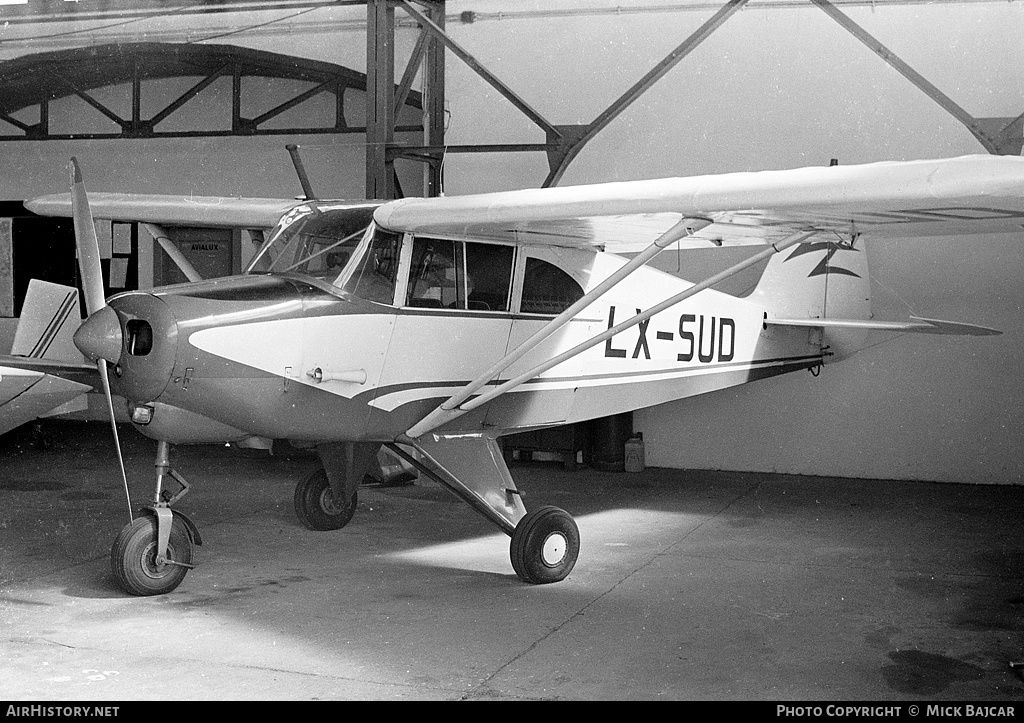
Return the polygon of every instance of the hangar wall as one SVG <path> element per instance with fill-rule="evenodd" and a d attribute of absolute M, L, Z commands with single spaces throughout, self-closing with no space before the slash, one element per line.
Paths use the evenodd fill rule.
<path fill-rule="evenodd" d="M 645 435 L 648 465 L 859 477 L 1018 484 L 1024 481 L 1024 431 L 1017 366 L 1024 347 L 1024 324 L 1020 313 L 1024 247 L 1017 238 L 991 237 L 964 243 L 934 240 L 870 243 L 876 316 L 903 319 L 907 314 L 963 320 L 1000 328 L 1003 336 L 984 338 L 906 337 L 885 341 L 814 378 L 801 373 L 637 412 L 634 426 Z M 814 165 L 939 157 L 985 152 L 964 127 L 817 9 L 788 3 L 776 8 L 767 3 L 738 13 L 586 146 L 560 184 Z M 622 2 L 450 0 L 448 33 L 556 124 L 588 122 L 702 23 L 721 3 Z M 0 198 L 51 191 L 62 182 L 67 155 L 78 154 L 97 188 L 292 196 L 297 187 L 280 138 L 188 141 L 4 143 Z M 978 117 L 1015 117 L 1024 109 L 1024 3 L 971 2 L 889 6 L 879 1 L 842 10 Z M 462 63 L 449 55 L 447 70 L 448 143 L 537 142 L 540 132 Z M 310 57 L 365 70 L 360 8 L 333 8 L 338 25 L 273 31 L 273 26 L 216 40 Z M 543 154 L 451 155 L 445 162 L 448 195 L 538 185 L 548 170 Z M 341 195 L 362 191 L 362 151 L 346 146 L 352 138 L 301 139 L 311 178 Z M 693 279 L 726 263 L 726 252 L 696 252 L 661 262 Z M 151 30 L 139 22 L 121 38 L 178 41 L 172 21 Z M 258 13 L 244 20 L 227 15 L 193 21 L 189 33 L 200 35 L 203 22 L 257 26 L 268 14 Z M 399 58 L 407 57 L 413 30 L 400 38 Z M 473 22 L 458 22 L 461 11 L 474 11 Z M 18 52 L 16 45 L 3 44 L 0 52 Z"/>

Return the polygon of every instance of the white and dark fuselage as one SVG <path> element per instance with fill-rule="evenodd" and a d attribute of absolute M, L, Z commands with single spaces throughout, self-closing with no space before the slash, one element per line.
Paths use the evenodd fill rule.
<path fill-rule="evenodd" d="M 203 416 L 242 433 L 278 439 L 314 441 L 393 441 L 475 377 L 546 325 L 554 315 L 626 263 L 622 257 L 583 249 L 518 246 L 450 239 L 425 241 L 408 234 L 391 239 L 388 289 L 362 294 L 369 287 L 347 278 L 275 270 L 116 296 L 108 301 L 119 320 L 124 342 L 114 389 L 136 403 L 156 402 Z M 769 328 L 764 323 L 768 309 L 757 301 L 706 290 L 559 364 L 441 428 L 440 432 L 484 432 L 490 435 L 580 421 L 628 411 L 823 363 L 822 338 L 802 329 Z M 688 282 L 643 266 L 506 370 L 489 387 L 528 370 L 691 286 Z M 422 266 L 424 242 L 452 250 L 463 297 L 448 304 L 416 298 L 417 262 Z M 498 277 L 477 285 L 502 291 L 475 303 L 472 259 L 489 263 L 475 272 Z M 164 436 L 199 442 L 182 432 L 170 434 Z M 214 426 L 213 437 L 228 434 Z"/>

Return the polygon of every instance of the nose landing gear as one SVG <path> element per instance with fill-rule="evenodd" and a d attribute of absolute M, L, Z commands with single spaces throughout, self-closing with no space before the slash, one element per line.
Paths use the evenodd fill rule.
<path fill-rule="evenodd" d="M 156 595 L 172 592 L 181 582 L 192 567 L 194 545 L 203 544 L 194 523 L 182 513 L 169 507 L 189 491 L 188 482 L 170 466 L 169 455 L 170 443 L 159 441 L 155 462 L 157 481 L 153 504 L 143 508 L 143 516 L 136 519 L 123 528 L 115 539 L 111 552 L 111 571 L 119 586 L 130 594 L 142 596 Z M 177 482 L 181 488 L 174 496 L 162 489 L 164 479 L 169 476 Z"/>
<path fill-rule="evenodd" d="M 115 580 L 125 591 L 135 595 L 144 596 L 163 594 L 174 590 L 193 566 L 193 542 L 185 526 L 176 517 L 172 520 L 168 538 L 162 555 L 159 551 L 158 517 L 154 515 L 145 515 L 123 528 L 115 540 L 111 552 L 111 567 Z"/>

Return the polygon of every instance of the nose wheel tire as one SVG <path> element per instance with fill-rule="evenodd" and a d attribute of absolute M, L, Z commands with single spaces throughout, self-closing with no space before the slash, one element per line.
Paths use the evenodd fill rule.
<path fill-rule="evenodd" d="M 357 496 L 354 492 L 350 500 L 338 502 L 333 493 L 325 470 L 321 468 L 311 474 L 297 485 L 294 497 L 294 504 L 297 517 L 306 528 L 316 531 L 327 531 L 340 529 L 346 525 L 354 515 L 357 503 Z"/>
<path fill-rule="evenodd" d="M 187 573 L 193 558 L 193 542 L 183 524 L 177 518 L 173 521 L 167 549 L 167 562 L 157 563 L 157 523 L 155 518 L 148 514 L 138 518 L 123 528 L 116 538 L 111 550 L 111 570 L 116 581 L 122 589 L 133 595 L 148 596 L 169 593 L 181 583 Z"/>
<path fill-rule="evenodd" d="M 512 566 L 519 577 L 529 584 L 543 584 L 557 582 L 565 578 L 573 569 L 579 553 L 580 539 L 578 528 L 572 517 L 562 509 L 546 505 L 530 512 L 519 521 L 513 533 L 510 548 Z"/>

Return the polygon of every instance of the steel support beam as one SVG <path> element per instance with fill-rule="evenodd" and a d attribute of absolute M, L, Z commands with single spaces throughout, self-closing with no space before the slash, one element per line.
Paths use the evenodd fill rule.
<path fill-rule="evenodd" d="M 428 122 L 434 124 L 435 133 L 426 132 L 426 137 L 439 140 L 428 140 L 424 146 L 408 147 L 389 145 L 385 155 L 385 164 L 393 163 L 394 159 L 402 157 L 427 162 L 437 177 L 436 182 L 428 184 L 428 190 L 433 196 L 440 187 L 439 167 L 445 153 L 545 151 L 548 157 L 549 173 L 541 186 L 546 187 L 556 185 L 570 164 L 586 143 L 610 123 L 679 62 L 688 55 L 749 0 L 730 0 L 664 59 L 588 125 L 559 125 L 551 123 L 527 102 L 488 70 L 474 57 L 445 33 L 443 25 L 443 6 L 437 14 L 426 15 L 414 6 L 411 0 L 398 0 L 406 13 L 418 23 L 423 33 L 429 33 L 436 44 L 447 48 L 545 132 L 545 144 L 503 144 L 444 146 L 442 132 L 437 134 L 436 129 L 443 128 L 443 107 L 438 110 L 439 121 L 432 116 Z M 441 4 L 419 0 L 431 8 L 430 14 Z M 368 43 L 378 42 L 375 34 L 368 29 Z M 444 67 L 442 61 L 430 67 Z M 443 105 L 443 93 L 438 97 Z M 425 98 L 425 107 L 430 104 Z"/>
<path fill-rule="evenodd" d="M 437 36 L 424 34 L 425 51 L 424 80 L 421 92 L 422 106 L 424 110 L 424 143 L 429 146 L 444 146 L 446 121 L 445 104 L 446 83 L 445 60 L 445 46 Z M 424 191 L 427 196 L 437 196 L 443 194 L 443 154 L 424 166 Z M 443 32 L 445 28 L 445 8 L 443 3 L 433 3 L 427 7 L 428 18 Z"/>
<path fill-rule="evenodd" d="M 550 122 L 488 70 L 467 51 L 445 34 L 442 22 L 443 14 L 427 17 L 413 6 L 413 0 L 396 0 L 419 25 L 422 32 L 427 33 L 462 60 L 545 132 L 545 143 L 483 144 L 445 145 L 439 140 L 443 135 L 426 133 L 425 145 L 415 147 L 390 145 L 384 155 L 390 164 L 398 157 L 424 162 L 436 171 L 445 155 L 449 153 L 511 152 L 546 152 L 550 171 L 541 185 L 545 187 L 556 185 L 584 146 L 739 10 L 751 0 L 729 0 L 692 34 L 590 123 L 575 125 L 558 125 Z M 1024 115 L 1002 118 L 975 118 L 863 29 L 838 10 L 830 0 L 810 0 L 963 124 L 990 154 L 1020 155 L 1024 144 Z M 436 195 L 435 187 L 428 184 L 429 195 Z M 423 0 L 415 0 L 420 4 L 433 4 Z"/>
<path fill-rule="evenodd" d="M 400 0 L 367 0 L 367 117 L 366 198 L 391 199 L 402 195 L 395 167 L 396 158 L 406 158 L 426 163 L 423 181 L 426 195 L 439 195 L 442 191 L 441 168 L 443 160 L 445 113 L 444 108 L 445 76 L 444 38 L 445 8 L 442 0 L 418 0 L 425 7 L 423 12 Z M 424 146 L 417 146 L 418 152 L 404 153 L 394 139 L 400 112 L 419 72 L 422 76 L 421 104 L 423 111 Z M 419 22 L 420 34 L 396 88 L 395 81 L 395 7 L 400 5 Z"/>
<path fill-rule="evenodd" d="M 894 69 L 912 83 L 967 128 L 990 154 L 1007 155 L 1020 155 L 1024 144 L 1024 115 L 1013 118 L 998 118 L 978 119 L 974 117 L 915 70 L 884 45 L 837 8 L 828 0 L 809 0 Z"/>
<path fill-rule="evenodd" d="M 393 0 L 367 0 L 367 82 L 366 117 L 366 198 L 371 199 L 395 199 L 394 164 L 387 157 L 387 149 L 393 140 L 395 120 L 394 113 L 394 33 L 395 29 Z"/>
<path fill-rule="evenodd" d="M 686 57 L 742 7 L 747 4 L 748 0 L 730 0 L 653 68 L 589 124 L 582 126 L 560 126 L 565 141 L 549 152 L 550 173 L 543 183 L 544 188 L 558 183 L 571 162 L 588 142 L 682 60 Z M 554 139 L 548 137 L 549 144 Z"/>

